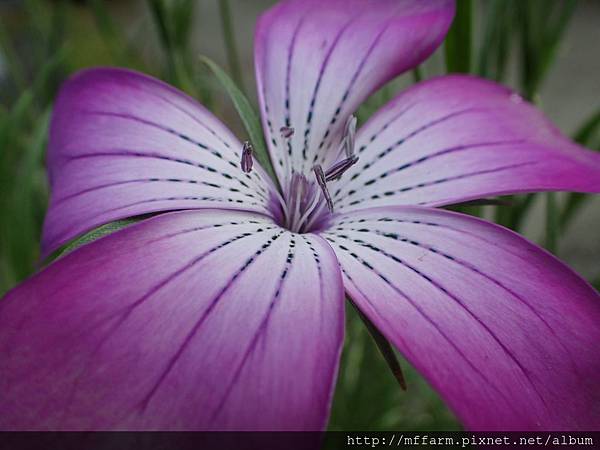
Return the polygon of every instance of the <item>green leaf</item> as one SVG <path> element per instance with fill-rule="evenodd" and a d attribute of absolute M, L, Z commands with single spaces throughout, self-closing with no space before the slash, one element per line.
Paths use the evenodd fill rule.
<path fill-rule="evenodd" d="M 413 82 L 416 83 L 418 83 L 422 81 L 423 79 L 423 72 L 421 68 L 421 66 L 416 66 L 411 72 L 413 78 Z"/>
<path fill-rule="evenodd" d="M 405 392 L 407 389 L 407 384 L 399 362 L 393 348 L 389 342 L 385 337 L 370 320 L 367 316 L 363 314 L 350 298 L 348 298 L 349 303 L 354 307 L 358 315 L 366 327 L 397 382 Z"/>
<path fill-rule="evenodd" d="M 356 112 L 356 116 L 358 120 L 358 127 L 362 126 L 370 117 L 384 105 L 390 101 L 397 89 L 395 88 L 396 80 L 392 80 L 377 91 L 364 101 Z"/>
<path fill-rule="evenodd" d="M 530 193 L 520 197 L 516 197 L 517 201 L 515 207 L 511 209 L 509 227 L 515 230 L 520 230 L 528 212 L 533 205 L 537 195 L 536 193 Z"/>
<path fill-rule="evenodd" d="M 235 83 L 239 86 L 241 91 L 244 92 L 243 79 L 242 72 L 235 40 L 235 36 L 229 0 L 220 0 L 219 3 L 221 20 L 229 68 Z"/>
<path fill-rule="evenodd" d="M 404 360 L 400 354 L 396 353 L 409 386 L 407 392 L 398 388 L 398 381 L 388 374 L 389 368 L 355 308 L 348 301 L 346 311 L 346 334 L 328 429 L 334 431 L 353 429 L 362 429 L 367 423 L 370 430 L 431 430 L 440 429 L 451 430 L 460 429 L 458 422 L 444 404 L 438 395 L 408 361 Z"/>
<path fill-rule="evenodd" d="M 574 135 L 573 138 L 574 140 L 582 145 L 586 146 L 590 146 L 592 144 L 592 140 L 596 134 L 600 132 L 600 110 L 598 110 L 584 123 Z M 600 151 L 600 148 L 594 149 Z"/>
<path fill-rule="evenodd" d="M 189 42 L 194 16 L 194 12 L 196 1 L 194 0 L 176 0 L 172 6 L 172 32 L 173 36 L 172 40 L 175 47 L 181 50 L 185 49 Z"/>
<path fill-rule="evenodd" d="M 534 99 L 554 60 L 561 41 L 568 24 L 573 15 L 578 0 L 567 0 L 560 2 L 549 2 L 545 0 L 528 0 L 516 3 L 520 29 L 521 51 L 521 82 L 524 95 L 529 101 Z"/>
<path fill-rule="evenodd" d="M 263 130 L 258 115 L 248 100 L 225 71 L 209 58 L 205 56 L 200 56 L 200 60 L 208 66 L 225 89 L 233 103 L 248 133 L 249 137 L 254 149 L 254 154 L 261 165 L 273 179 L 277 184 L 277 179 L 274 172 L 264 139 Z"/>
<path fill-rule="evenodd" d="M 193 81 L 193 75 L 189 58 L 187 58 L 190 33 L 192 29 L 195 2 L 191 0 L 146 0 L 150 10 L 166 60 L 165 72 L 168 82 L 197 97 L 198 90 Z"/>
<path fill-rule="evenodd" d="M 167 8 L 163 0 L 147 0 L 148 5 L 151 12 L 154 23 L 157 29 L 160 41 L 168 57 L 170 54 L 173 47 L 171 37 Z"/>
<path fill-rule="evenodd" d="M 592 285 L 596 290 L 600 291 L 600 274 L 593 282 L 592 280 Z"/>
<path fill-rule="evenodd" d="M 124 66 L 131 65 L 131 60 L 134 59 L 134 54 L 131 49 L 128 42 L 124 39 L 120 29 L 115 24 L 108 11 L 104 0 L 91 0 L 90 4 L 97 28 L 111 56 L 119 65 Z"/>
<path fill-rule="evenodd" d="M 50 113 L 48 109 L 35 120 L 31 129 L 27 122 L 20 121 L 16 115 L 24 113 L 14 107 L 12 116 L 6 116 L 0 134 L 0 210 L 11 212 L 0 216 L 0 247 L 3 251 L 0 255 L 0 294 L 27 276 L 34 270 L 38 255 L 37 241 L 40 234 L 46 200 L 46 191 L 45 172 L 43 166 L 43 153 L 45 146 Z M 5 133 L 5 122 L 9 122 L 9 134 Z"/>
<path fill-rule="evenodd" d="M 472 26 L 472 0 L 458 0 L 456 4 L 456 13 L 454 21 L 446 38 L 445 43 L 446 68 L 448 73 L 454 72 L 469 73 L 471 69 Z"/>
<path fill-rule="evenodd" d="M 139 221 L 139 218 L 129 218 L 109 223 L 93 230 L 68 244 L 59 251 L 57 256 L 62 256 L 84 245 L 94 241 L 100 238 L 113 233 Z"/>
<path fill-rule="evenodd" d="M 9 33 L 5 28 L 3 20 L 0 20 L 0 50 L 2 53 L 3 65 L 8 68 L 8 71 L 13 79 L 15 86 L 20 90 L 24 89 L 26 85 L 25 69 L 9 37 Z"/>
<path fill-rule="evenodd" d="M 508 57 L 514 26 L 511 13 L 514 7 L 513 0 L 488 0 L 488 1 L 480 3 L 485 10 L 483 16 L 481 29 L 483 30 L 483 34 L 482 43 L 479 49 L 478 63 L 478 67 L 477 71 L 480 76 L 500 81 L 504 78 L 506 70 Z"/>

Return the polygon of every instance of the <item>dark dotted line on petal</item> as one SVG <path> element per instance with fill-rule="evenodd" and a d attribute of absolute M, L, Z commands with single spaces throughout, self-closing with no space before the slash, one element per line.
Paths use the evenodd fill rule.
<path fill-rule="evenodd" d="M 514 164 L 486 170 L 477 171 L 450 177 L 443 178 L 428 182 L 425 182 L 410 186 L 394 190 L 372 195 L 366 198 L 362 198 L 340 206 L 340 208 L 350 206 L 354 206 L 369 200 L 373 200 L 394 196 L 397 194 L 445 183 L 447 182 L 459 180 L 481 175 L 495 173 L 528 165 L 536 164 L 540 161 L 530 161 L 525 163 Z"/>
<path fill-rule="evenodd" d="M 549 325 L 529 303 L 512 289 L 493 277 L 485 273 L 465 260 L 458 258 L 447 253 L 430 245 L 425 244 L 394 232 L 386 232 L 382 230 L 372 229 L 339 228 L 340 231 L 348 231 L 373 234 L 412 245 L 438 255 L 459 265 L 485 278 L 502 289 L 521 302 L 545 324 L 552 333 L 555 331 Z"/>
<path fill-rule="evenodd" d="M 378 219 L 367 219 L 347 220 L 343 220 L 336 223 L 336 225 L 361 224 L 371 222 L 384 222 L 401 223 L 418 224 L 422 224 L 430 226 L 440 226 L 436 223 L 417 220 L 398 219 L 386 218 L 380 218 Z M 344 227 L 339 227 L 335 229 L 343 231 L 347 229 Z"/>
<path fill-rule="evenodd" d="M 213 128 L 208 126 L 205 122 L 201 120 L 189 111 L 187 109 L 183 108 L 176 103 L 172 101 L 167 97 L 165 97 L 159 94 L 154 90 L 148 90 L 142 89 L 142 91 L 152 96 L 154 96 L 166 102 L 180 111 L 207 130 L 215 137 L 224 145 L 229 149 L 231 149 L 230 144 L 226 141 L 218 134 L 217 134 Z M 176 93 L 180 94 L 179 92 Z"/>
<path fill-rule="evenodd" d="M 512 289 L 500 281 L 484 272 L 479 269 L 467 261 L 449 254 L 439 249 L 427 244 L 422 243 L 396 233 L 373 229 L 362 229 L 344 228 L 343 231 L 350 231 L 373 234 L 411 245 L 423 249 L 440 256 L 486 279 L 506 292 L 522 304 L 539 319 L 555 338 L 559 344 L 570 357 L 570 352 L 548 322 L 542 317 L 540 313 L 521 296 Z M 571 357 L 571 361 L 574 371 L 578 372 L 575 362 Z"/>
<path fill-rule="evenodd" d="M 266 122 L 271 145 L 272 145 L 272 151 L 273 155 L 278 154 L 277 162 L 283 171 L 285 169 L 284 165 L 284 161 L 281 153 L 277 153 L 276 150 L 278 147 L 278 143 L 275 137 L 276 135 L 270 114 L 270 109 L 268 105 L 268 98 L 265 84 L 263 82 L 262 90 L 263 106 L 264 118 Z"/>
<path fill-rule="evenodd" d="M 495 333 L 490 328 L 487 324 L 477 317 L 465 303 L 428 275 L 408 263 L 400 258 L 374 245 L 359 239 L 351 238 L 347 235 L 331 233 L 335 236 L 347 240 L 378 253 L 408 269 L 422 278 L 438 290 L 451 299 L 458 305 L 477 323 L 481 326 L 520 370 L 534 390 L 543 404 L 547 407 L 545 400 L 534 383 L 529 372 Z M 417 241 L 399 239 L 401 241 L 408 242 L 414 245 L 419 245 Z M 371 270 L 375 270 L 371 265 L 362 260 L 363 264 Z"/>
<path fill-rule="evenodd" d="M 440 156 L 466 150 L 470 150 L 474 148 L 478 148 L 491 147 L 500 145 L 519 144 L 525 141 L 522 139 L 518 140 L 509 140 L 490 142 L 486 142 L 471 144 L 457 146 L 438 151 L 406 163 L 402 165 L 386 171 L 376 177 L 364 182 L 362 186 L 370 186 L 381 180 L 386 178 L 391 175 L 398 173 L 404 170 L 421 164 L 425 162 L 430 161 Z M 357 191 L 355 189 L 348 191 L 347 196 L 353 196 Z"/>
<path fill-rule="evenodd" d="M 218 293 L 204 311 L 201 317 L 194 325 L 180 346 L 178 350 L 169 361 L 166 367 L 140 404 L 139 406 L 140 412 L 144 412 L 152 398 L 166 377 L 170 372 L 189 344 L 205 320 L 213 310 L 223 296 L 235 283 L 241 274 L 245 272 L 254 261 L 269 247 L 280 237 L 283 231 L 274 235 L 251 256 L 245 262 L 234 274 L 232 277 Z M 212 249 L 209 254 L 231 243 L 231 240 Z M 252 235 L 252 233 L 243 233 L 240 238 Z"/>
<path fill-rule="evenodd" d="M 83 190 L 66 196 L 56 200 L 54 204 L 55 206 L 72 199 L 85 194 L 107 188 L 129 184 L 144 183 L 154 183 L 158 182 L 202 185 L 213 188 L 228 191 L 234 193 L 239 193 L 244 196 L 253 199 L 257 199 L 257 197 L 251 193 L 247 192 L 243 192 L 236 188 L 227 188 L 214 183 L 189 179 L 167 178 L 146 178 L 142 179 L 126 180 L 92 187 Z"/>
<path fill-rule="evenodd" d="M 314 110 L 318 93 L 321 85 L 325 70 L 333 52 L 339 43 L 341 38 L 341 37 L 350 26 L 361 14 L 357 14 L 350 18 L 338 32 L 334 38 L 332 45 L 329 48 L 321 65 L 315 86 L 312 95 L 307 115 L 304 133 L 304 139 L 302 152 L 303 164 L 302 171 L 304 171 L 304 162 L 307 161 L 307 157 L 308 143 L 313 121 Z M 317 161 L 314 158 L 313 163 Z"/>
<path fill-rule="evenodd" d="M 391 18 L 387 21 L 386 25 L 380 30 L 370 45 L 366 53 L 361 60 L 349 83 L 335 112 L 318 147 L 318 150 L 322 150 L 331 132 L 333 126 L 337 121 L 342 109 L 348 98 L 358 78 L 366 65 L 367 61 L 393 22 L 396 17 L 396 13 L 394 13 Z M 317 151 L 313 163 L 317 161 L 318 155 Z M 330 148 L 333 142 L 329 142 L 328 148 Z"/>
<path fill-rule="evenodd" d="M 218 158 L 226 162 L 231 166 L 239 170 L 238 163 L 241 158 L 241 154 L 238 150 L 230 149 L 238 161 L 233 161 L 223 156 L 223 154 L 216 149 L 209 146 L 194 139 L 189 136 L 169 127 L 144 119 L 129 114 L 99 111 L 88 110 L 83 112 L 91 114 L 119 117 L 123 119 L 135 121 L 166 132 L 177 137 L 186 142 L 190 143 L 207 151 Z M 252 179 L 251 175 L 243 173 L 241 174 L 249 180 Z M 255 179 L 260 180 L 259 176 L 255 172 Z"/>
<path fill-rule="evenodd" d="M 357 153 L 360 154 L 369 146 L 367 145 L 372 145 L 375 140 L 394 123 L 399 119 L 407 112 L 411 110 L 418 102 L 414 102 L 416 103 L 411 104 L 396 114 L 388 121 L 377 131 L 370 136 L 367 143 L 362 145 L 358 148 Z"/>
<path fill-rule="evenodd" d="M 172 197 L 154 198 L 140 201 L 121 206 L 104 210 L 98 217 L 108 213 L 148 203 L 179 201 L 212 201 L 222 203 L 233 203 L 248 206 L 258 206 L 262 207 L 265 205 L 255 202 L 247 202 L 238 199 L 224 198 L 201 196 L 203 197 L 193 196 L 170 196 Z"/>
<path fill-rule="evenodd" d="M 247 220 L 245 221 L 232 221 L 228 222 L 188 228 L 166 235 L 162 236 L 158 239 L 147 241 L 150 243 L 167 238 L 170 238 L 187 234 L 195 232 L 226 227 L 248 225 L 264 225 L 264 223 L 259 221 L 251 220 Z M 277 228 L 276 226 L 264 226 L 254 230 L 254 234 L 260 232 Z"/>
<path fill-rule="evenodd" d="M 285 88 L 284 106 L 285 116 L 285 127 L 291 127 L 290 106 L 291 94 L 290 96 L 291 69 L 297 38 L 304 22 L 305 17 L 302 17 L 298 22 L 292 36 L 290 44 L 288 48 L 288 53 L 286 69 Z M 288 156 L 291 157 L 292 153 L 292 143 L 291 145 L 292 138 L 287 139 L 287 146 Z"/>
<path fill-rule="evenodd" d="M 383 223 L 385 222 L 397 224 L 404 224 L 408 223 L 415 224 L 419 224 L 427 226 L 438 227 L 442 230 L 447 230 L 467 236 L 470 238 L 475 239 L 490 245 L 497 245 L 497 242 L 485 238 L 478 234 L 468 231 L 464 229 L 455 227 L 445 224 L 426 221 L 414 220 L 405 220 L 386 217 L 384 218 L 375 219 L 345 220 L 351 216 L 342 217 L 342 221 L 335 223 L 339 225 L 373 223 Z M 503 249 L 505 251 L 515 257 L 529 263 L 529 259 L 521 255 L 506 248 Z M 343 226 L 335 229 L 341 231 L 347 230 Z"/>
<path fill-rule="evenodd" d="M 279 299 L 284 282 L 287 276 L 295 255 L 295 241 L 293 236 L 290 241 L 286 262 L 283 270 L 280 275 L 275 293 L 259 325 L 252 338 L 252 339 L 235 371 L 233 376 L 224 393 L 218 405 L 212 414 L 211 421 L 214 421 L 221 411 L 227 399 L 231 393 L 233 386 L 235 386 L 248 359 L 255 349 L 259 339 L 263 336 L 276 305 Z"/>
<path fill-rule="evenodd" d="M 255 202 L 245 202 L 241 200 L 236 200 L 228 198 L 202 197 L 190 196 L 184 196 L 180 197 L 175 197 L 155 198 L 131 203 L 118 207 L 106 209 L 89 219 L 90 220 L 94 221 L 108 213 L 111 213 L 144 204 L 160 202 L 183 201 L 212 201 L 222 203 L 233 203 L 260 207 L 264 206 Z M 72 229 L 76 226 L 72 225 L 67 228 L 63 234 L 67 236 Z M 179 207 L 174 209 L 180 209 Z"/>
<path fill-rule="evenodd" d="M 320 263 L 320 258 L 313 245 L 305 236 L 301 236 L 301 237 L 305 243 L 306 243 L 319 267 L 319 274 L 321 270 Z"/>
<path fill-rule="evenodd" d="M 99 321 L 86 328 L 85 333 L 89 333 L 90 329 L 94 330 L 116 317 L 121 316 L 117 322 L 107 331 L 91 353 L 89 357 L 90 361 L 97 354 L 110 336 L 124 323 L 134 310 L 177 277 L 192 268 L 208 256 L 225 247 L 235 242 L 250 236 L 255 236 L 256 231 L 252 233 L 246 232 L 238 235 L 204 252 L 199 256 L 193 259 L 180 269 L 176 271 L 150 288 L 146 293 L 122 310 L 103 318 Z M 76 388 L 80 383 L 81 377 L 86 373 L 84 368 L 76 377 L 73 386 L 73 394 L 76 390 Z M 148 243 L 170 237 L 172 235 L 164 235 Z M 142 402 L 142 409 L 146 409 L 147 403 Z M 77 339 L 82 336 L 76 336 Z"/>
<path fill-rule="evenodd" d="M 269 109 L 267 105 L 266 95 L 266 91 L 267 90 L 263 89 L 263 98 L 265 99 L 264 104 L 264 112 L 266 120 L 267 125 L 271 139 L 271 143 L 274 150 L 278 148 L 278 144 L 275 138 L 275 134 L 273 126 L 272 121 L 269 115 Z M 282 157 L 280 156 L 277 161 L 281 168 L 284 169 L 284 162 Z"/>
<path fill-rule="evenodd" d="M 482 378 L 486 384 L 490 386 L 503 398 L 510 407 L 512 404 L 511 400 L 507 398 L 503 391 L 497 388 L 487 376 L 474 364 L 470 360 L 464 353 L 442 329 L 415 301 L 396 286 L 385 276 L 374 269 L 372 265 L 345 246 L 339 243 L 334 238 L 326 237 L 332 244 L 346 253 L 365 267 L 372 271 L 378 277 L 389 287 L 400 296 L 406 300 L 421 316 L 428 323 L 441 335 L 444 339 L 463 359 L 470 367 L 470 368 Z M 344 273 L 353 284 L 357 285 L 343 268 Z M 363 293 L 362 295 L 371 303 Z"/>
<path fill-rule="evenodd" d="M 311 252 L 316 266 L 319 279 L 319 294 L 322 298 L 323 293 L 325 290 L 324 283 L 323 270 L 321 264 L 321 260 L 319 255 L 311 242 L 305 236 L 301 235 L 301 237 L 305 243 L 309 248 Z M 321 302 L 321 316 L 320 326 L 321 330 L 324 326 L 327 326 L 323 319 L 325 317 L 324 306 L 323 302 Z"/>
<path fill-rule="evenodd" d="M 467 236 L 472 239 L 475 239 L 484 243 L 496 246 L 498 242 L 487 239 L 480 235 L 461 228 L 451 226 L 447 224 L 437 223 L 427 221 L 398 219 L 386 217 L 377 219 L 346 220 L 352 216 L 343 216 L 341 221 L 335 223 L 338 225 L 373 223 L 383 223 L 385 222 L 397 224 L 406 224 L 404 223 L 421 224 L 427 226 L 439 227 L 442 230 L 447 230 Z M 518 253 L 512 251 L 505 247 L 503 250 L 522 261 L 529 262 L 529 259 Z M 347 229 L 341 227 L 336 230 L 344 231 Z"/>
<path fill-rule="evenodd" d="M 382 151 L 375 156 L 375 158 L 369 161 L 356 171 L 350 179 L 351 182 L 356 179 L 374 164 L 388 155 L 394 150 L 410 139 L 424 131 L 453 118 L 467 113 L 489 110 L 489 108 L 469 108 L 451 113 L 427 123 L 416 129 Z"/>
<path fill-rule="evenodd" d="M 117 152 L 96 152 L 73 156 L 68 157 L 68 161 L 75 160 L 99 157 L 105 157 L 109 156 L 114 157 L 134 157 L 163 160 L 167 161 L 199 168 L 206 171 L 220 175 L 229 180 L 235 180 L 242 186 L 248 189 L 252 189 L 244 180 L 225 172 L 220 171 L 210 166 L 204 164 L 181 158 L 177 158 L 153 153 L 148 153 L 133 151 L 119 151 Z M 266 200 L 267 191 L 262 184 L 258 183 L 253 185 L 259 190 L 258 194 Z"/>

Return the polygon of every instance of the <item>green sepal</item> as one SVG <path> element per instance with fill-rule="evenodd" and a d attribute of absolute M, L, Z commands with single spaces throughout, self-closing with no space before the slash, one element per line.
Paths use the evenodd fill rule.
<path fill-rule="evenodd" d="M 385 337 L 370 320 L 367 316 L 363 314 L 350 298 L 348 296 L 348 301 L 355 309 L 368 331 L 388 366 L 390 370 L 400 386 L 402 390 L 407 391 L 407 384 L 402 370 L 393 348 L 389 342 Z"/>
<path fill-rule="evenodd" d="M 56 252 L 53 259 L 67 254 L 84 245 L 92 242 L 107 235 L 111 234 L 139 221 L 139 218 L 126 218 L 128 219 L 118 220 L 101 226 L 77 238 Z"/>

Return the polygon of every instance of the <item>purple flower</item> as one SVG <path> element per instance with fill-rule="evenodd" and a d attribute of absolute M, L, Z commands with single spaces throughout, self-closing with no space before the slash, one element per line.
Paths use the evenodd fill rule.
<path fill-rule="evenodd" d="M 185 95 L 152 78 L 122 69 L 96 69 L 80 73 L 65 84 L 54 109 L 48 153 L 52 198 L 44 229 L 43 254 L 48 254 L 84 232 L 117 219 L 151 213 L 161 213 L 66 254 L 8 294 L 0 305 L 0 429 L 322 429 L 326 425 L 343 337 L 345 291 L 378 328 L 430 382 L 469 429 L 596 429 L 600 426 L 600 298 L 587 283 L 551 255 L 512 232 L 476 218 L 432 208 L 483 197 L 540 190 L 600 191 L 600 157 L 567 140 L 532 106 L 497 84 L 468 76 L 446 76 L 419 83 L 396 97 L 354 133 L 352 114 L 366 97 L 388 80 L 422 62 L 441 43 L 453 18 L 454 4 L 449 0 L 428 1 L 288 0 L 264 13 L 257 26 L 255 58 L 262 120 L 282 195 L 247 150 L 242 160 L 242 143 L 209 112 Z"/>

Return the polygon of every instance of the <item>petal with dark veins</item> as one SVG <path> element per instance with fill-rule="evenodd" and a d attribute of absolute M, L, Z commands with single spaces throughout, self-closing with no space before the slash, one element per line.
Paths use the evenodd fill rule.
<path fill-rule="evenodd" d="M 417 84 L 399 95 L 370 119 L 357 133 L 357 153 L 361 159 L 344 176 L 332 193 L 337 211 L 346 212 L 377 206 L 413 205 L 440 206 L 491 196 L 546 190 L 557 191 L 600 192 L 600 154 L 584 149 L 566 138 L 534 107 L 506 88 L 490 81 L 469 76 L 453 75 L 433 79 Z"/>
<path fill-rule="evenodd" d="M 596 430 L 600 425 L 600 346 L 600 296 L 590 285 L 554 257 L 511 231 L 470 216 L 422 207 L 391 207 L 371 209 L 339 216 L 323 236 L 331 242 L 341 264 L 346 290 L 362 311 L 424 376 L 441 395 L 467 428 L 477 430 Z"/>
<path fill-rule="evenodd" d="M 109 222 L 127 217 L 162 211 L 202 208 L 225 208 L 254 211 L 270 215 L 273 185 L 260 166 L 251 174 L 244 174 L 240 168 L 242 145 L 222 123 L 193 99 L 160 81 L 139 73 L 122 69 L 91 69 L 79 73 L 64 84 L 55 104 L 51 125 L 48 152 L 48 163 L 51 185 L 51 200 L 45 223 L 42 247 L 45 255 L 82 233 Z"/>
<path fill-rule="evenodd" d="M 454 0 L 423 1 L 419 0 L 288 0 L 280 2 L 261 17 L 258 23 L 255 40 L 255 61 L 262 120 L 275 170 L 284 187 L 289 184 L 292 169 L 308 176 L 313 165 L 318 163 L 327 168 L 334 162 L 346 120 L 372 92 L 396 76 L 416 66 L 430 55 L 442 42 L 454 16 Z M 280 129 L 294 127 L 294 134 L 288 139 L 281 138 Z"/>
<path fill-rule="evenodd" d="M 330 247 L 320 236 L 291 234 L 257 214 L 228 211 L 199 210 L 164 214 L 141 222 L 84 246 L 61 258 L 8 294 L 0 303 L 0 395 L 2 399 L 1 430 L 322 430 L 327 422 L 343 336 L 343 289 L 338 264 Z"/>

